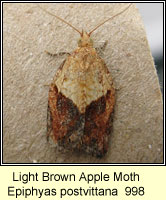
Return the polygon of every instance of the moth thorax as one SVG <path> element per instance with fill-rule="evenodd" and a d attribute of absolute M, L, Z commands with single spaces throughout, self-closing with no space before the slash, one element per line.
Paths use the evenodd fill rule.
<path fill-rule="evenodd" d="M 91 38 L 90 39 L 90 35 L 86 32 L 82 31 L 81 37 L 78 41 L 78 46 L 81 47 L 88 47 L 88 46 L 92 47 L 93 46 L 93 42 Z"/>

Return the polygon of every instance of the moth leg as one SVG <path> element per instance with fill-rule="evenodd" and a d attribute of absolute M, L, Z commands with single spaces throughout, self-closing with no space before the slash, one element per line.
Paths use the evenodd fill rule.
<path fill-rule="evenodd" d="M 121 86 L 117 88 L 115 88 L 116 91 L 120 91 L 123 87 Z"/>
<path fill-rule="evenodd" d="M 106 40 L 103 44 L 98 47 L 95 48 L 98 54 L 101 55 L 104 51 L 108 43 L 108 40 Z"/>
<path fill-rule="evenodd" d="M 49 87 L 50 85 L 51 84 L 47 83 L 43 85 L 45 87 Z"/>
<path fill-rule="evenodd" d="M 47 115 L 47 135 L 46 133 L 47 141 L 48 141 L 51 134 L 52 128 L 52 119 L 49 106 L 48 104 Z"/>
<path fill-rule="evenodd" d="M 51 56 L 56 57 L 66 55 L 70 55 L 70 53 L 66 52 L 61 52 L 53 54 L 55 53 L 51 53 L 45 50 L 45 54 L 46 53 Z"/>

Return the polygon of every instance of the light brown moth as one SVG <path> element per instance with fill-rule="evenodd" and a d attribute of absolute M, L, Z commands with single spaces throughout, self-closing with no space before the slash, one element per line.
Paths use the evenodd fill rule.
<path fill-rule="evenodd" d="M 79 151 L 84 151 L 99 157 L 103 157 L 108 150 L 109 137 L 111 130 L 113 113 L 115 102 L 115 90 L 111 76 L 103 59 L 98 56 L 96 50 L 93 46 L 93 42 L 90 35 L 103 24 L 126 11 L 132 4 L 129 4 L 126 8 L 117 14 L 101 23 L 88 33 L 84 31 L 81 32 L 66 21 L 44 9 L 44 11 L 57 18 L 68 25 L 80 34 L 80 38 L 78 42 L 78 46 L 66 59 L 61 65 L 57 71 L 49 89 L 48 104 L 48 125 L 47 123 L 48 134 L 57 145 L 68 149 Z"/>

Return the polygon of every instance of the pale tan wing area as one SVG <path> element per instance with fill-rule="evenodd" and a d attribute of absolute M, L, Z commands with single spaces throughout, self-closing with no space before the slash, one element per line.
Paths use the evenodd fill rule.
<path fill-rule="evenodd" d="M 58 92 L 61 92 L 65 97 L 70 98 L 77 107 L 81 113 L 84 113 L 86 108 L 91 102 L 96 100 L 102 96 L 104 96 L 107 92 L 113 85 L 111 76 L 108 71 L 103 60 L 98 56 L 94 48 L 86 47 L 82 48 L 79 48 L 75 51 L 74 51 L 72 55 L 67 58 L 62 70 L 58 71 L 55 77 L 54 82 L 58 88 Z"/>

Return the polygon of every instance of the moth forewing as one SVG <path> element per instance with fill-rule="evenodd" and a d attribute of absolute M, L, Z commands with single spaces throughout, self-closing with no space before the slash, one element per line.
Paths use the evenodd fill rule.
<path fill-rule="evenodd" d="M 60 20 L 68 25 L 80 34 L 80 39 L 78 42 L 78 46 L 66 59 L 59 68 L 51 84 L 50 84 L 48 100 L 48 133 L 56 144 L 65 148 L 74 150 L 85 151 L 98 157 L 102 157 L 108 150 L 109 137 L 111 130 L 113 113 L 115 102 L 115 90 L 110 72 L 109 72 L 103 59 L 100 58 L 93 46 L 93 42 L 90 36 L 98 28 L 106 22 L 121 14 L 127 10 L 132 4 L 130 4 L 125 9 L 101 23 L 88 33 L 84 31 L 80 31 L 72 25 L 61 18 L 49 12 L 42 8 L 44 11 Z"/>

